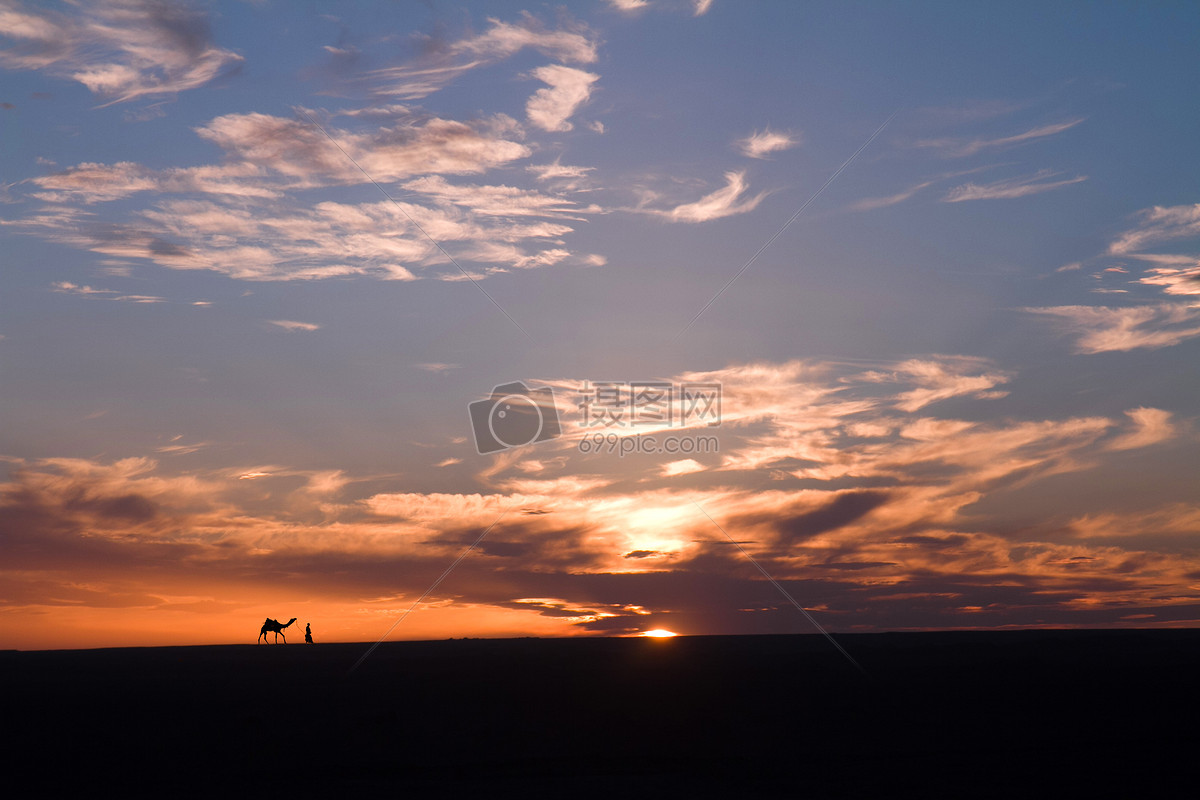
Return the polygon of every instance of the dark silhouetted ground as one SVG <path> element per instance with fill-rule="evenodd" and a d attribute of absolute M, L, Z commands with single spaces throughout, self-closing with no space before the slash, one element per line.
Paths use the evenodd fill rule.
<path fill-rule="evenodd" d="M 380 646 L 354 674 L 346 674 L 367 644 L 245 645 L 0 653 L 1 715 L 13 743 L 3 748 L 6 784 L 30 776 L 38 796 L 115 791 L 121 794 L 186 795 L 402 796 L 659 797 L 871 797 L 1162 796 L 1176 775 L 1192 782 L 1200 679 L 1200 631 L 1042 631 L 1036 632 L 853 635 L 838 638 L 869 674 L 863 677 L 820 636 L 684 637 L 673 639 L 520 639 L 390 643 Z"/>

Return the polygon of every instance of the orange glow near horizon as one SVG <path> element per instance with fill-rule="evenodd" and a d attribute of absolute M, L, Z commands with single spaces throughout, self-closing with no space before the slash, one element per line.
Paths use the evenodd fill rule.
<path fill-rule="evenodd" d="M 9 613 L 3 619 L 3 637 L 0 647 L 27 650 L 211 645 L 254 644 L 265 616 L 285 622 L 295 615 L 298 620 L 284 632 L 287 644 L 304 644 L 304 625 L 311 622 L 315 643 L 377 642 L 407 607 L 398 605 L 382 608 L 295 599 L 291 602 L 270 601 L 238 603 L 234 609 L 201 613 L 182 609 L 110 609 L 78 607 L 67 610 L 46 606 L 24 609 L 21 614 Z M 528 612 L 466 604 L 420 607 L 387 635 L 386 641 L 433 640 L 464 638 L 566 637 L 588 635 L 562 619 Z"/>
<path fill-rule="evenodd" d="M 641 637 L 654 638 L 672 638 L 677 636 L 678 634 L 668 630 L 662 629 L 655 629 L 646 631 L 640 634 Z"/>

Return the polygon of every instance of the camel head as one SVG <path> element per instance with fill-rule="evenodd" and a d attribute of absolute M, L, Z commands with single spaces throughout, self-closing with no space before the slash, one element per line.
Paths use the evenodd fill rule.
<path fill-rule="evenodd" d="M 287 627 L 296 622 L 297 618 L 291 618 L 291 620 L 283 627 Z"/>

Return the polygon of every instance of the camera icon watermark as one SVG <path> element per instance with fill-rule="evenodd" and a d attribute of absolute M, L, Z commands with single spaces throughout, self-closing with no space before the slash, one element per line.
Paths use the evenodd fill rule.
<path fill-rule="evenodd" d="M 562 434 L 552 388 L 548 387 L 531 389 L 520 381 L 495 386 L 489 398 L 469 404 L 469 414 L 477 452 L 484 455 L 556 438 Z"/>

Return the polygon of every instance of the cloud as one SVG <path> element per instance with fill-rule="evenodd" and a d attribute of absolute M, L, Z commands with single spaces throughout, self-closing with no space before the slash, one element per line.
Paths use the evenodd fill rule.
<path fill-rule="evenodd" d="M 158 296 L 140 295 L 124 295 L 113 298 L 118 301 L 123 301 L 144 304 L 160 303 L 167 302 L 166 299 Z"/>
<path fill-rule="evenodd" d="M 491 59 L 507 58 L 525 48 L 532 48 L 546 55 L 566 61 L 580 63 L 591 63 L 597 60 L 596 43 L 587 37 L 582 30 L 546 30 L 534 16 L 524 13 L 520 22 L 516 24 L 507 23 L 494 19 L 489 19 L 490 28 L 482 34 L 455 42 L 449 49 L 453 53 L 467 53 L 473 56 Z"/>
<path fill-rule="evenodd" d="M 486 132 L 484 124 L 473 125 L 437 118 L 419 119 L 411 118 L 361 131 L 325 128 L 337 144 L 316 128 L 302 121 L 255 113 L 221 115 L 196 130 L 201 137 L 219 145 L 230 158 L 242 160 L 287 177 L 300 186 L 314 186 L 329 182 L 368 183 L 363 171 L 376 181 L 390 181 L 423 174 L 473 174 L 528 156 L 531 152 L 526 146 Z M 361 172 L 349 159 L 362 167 Z"/>
<path fill-rule="evenodd" d="M 587 167 L 563 165 L 557 160 L 551 164 L 531 165 L 525 168 L 535 174 L 538 180 L 543 181 L 563 179 L 572 179 L 584 177 L 588 172 L 593 171 L 595 167 Z"/>
<path fill-rule="evenodd" d="M 1200 530 L 1200 507 L 1186 503 L 1174 503 L 1148 511 L 1117 513 L 1105 513 L 1091 514 L 1075 518 L 1067 526 L 1073 536 L 1083 539 L 1123 539 L 1133 543 L 1156 539 L 1191 538 Z"/>
<path fill-rule="evenodd" d="M 1138 282 L 1147 285 L 1160 286 L 1165 294 L 1172 295 L 1200 295 L 1200 261 L 1194 257 L 1183 257 L 1182 262 L 1187 266 L 1171 267 L 1155 267 L 1147 270 L 1148 274 L 1140 278 Z M 1148 258 L 1143 255 L 1138 258 Z"/>
<path fill-rule="evenodd" d="M 564 191 L 581 191 L 587 186 L 589 173 L 596 169 L 592 167 L 562 165 L 559 158 L 552 163 L 546 164 L 530 165 L 526 167 L 527 171 L 534 174 L 538 181 L 551 183 L 557 188 Z"/>
<path fill-rule="evenodd" d="M 39 188 L 30 195 L 47 203 L 81 202 L 88 204 L 117 200 L 142 192 L 171 193 L 200 193 L 242 197 L 272 198 L 280 196 L 280 192 L 264 184 L 265 171 L 249 163 L 156 170 L 130 162 L 121 162 L 111 165 L 86 162 L 50 175 L 29 179 L 29 183 Z"/>
<path fill-rule="evenodd" d="M 642 11 L 651 6 L 648 0 L 607 0 L 614 9 L 623 13 L 634 13 Z"/>
<path fill-rule="evenodd" d="M 567 218 L 579 220 L 582 213 L 595 213 L 602 210 L 598 207 L 581 208 L 572 202 L 561 197 L 508 186 L 454 185 L 438 175 L 410 181 L 404 184 L 404 188 L 441 203 L 450 204 L 470 209 L 473 213 L 485 216 L 533 216 L 551 218 Z"/>
<path fill-rule="evenodd" d="M 480 34 L 465 37 L 453 43 L 441 43 L 429 50 L 431 54 L 415 63 L 369 71 L 365 77 L 376 85 L 378 93 L 401 99 L 420 99 L 439 90 L 470 70 L 496 63 L 529 48 L 564 62 L 586 64 L 597 61 L 597 44 L 582 26 L 572 29 L 547 30 L 541 22 L 527 13 L 523 13 L 521 20 L 515 24 L 489 18 L 489 29 Z"/>
<path fill-rule="evenodd" d="M 1200 236 L 1200 204 L 1169 207 L 1158 206 L 1138 212 L 1136 227 L 1122 233 L 1110 244 L 1109 253 L 1116 255 L 1131 254 L 1148 245 L 1181 238 L 1191 238 Z"/>
<path fill-rule="evenodd" d="M 914 114 L 931 119 L 939 124 L 957 124 L 975 122 L 1009 115 L 1028 107 L 1028 102 L 1015 102 L 1000 100 L 985 100 L 962 103 L 950 106 L 934 106 L 914 109 Z"/>
<path fill-rule="evenodd" d="M 185 455 L 197 452 L 210 446 L 210 442 L 202 442 L 188 443 L 182 442 L 183 435 L 176 435 L 169 440 L 168 444 L 154 448 L 156 452 L 171 455 Z"/>
<path fill-rule="evenodd" d="M 956 397 L 972 397 L 976 399 L 994 399 L 1007 396 L 1008 391 L 997 391 L 994 387 L 1009 380 L 1009 374 L 993 369 L 987 360 L 960 356 L 929 359 L 911 359 L 898 364 L 894 371 L 888 372 L 871 371 L 859 377 L 864 380 L 883 382 L 911 382 L 914 387 L 897 395 L 896 407 L 907 412 L 917 411 L 932 403 Z"/>
<path fill-rule="evenodd" d="M 53 291 L 70 294 L 83 295 L 103 295 L 114 294 L 115 290 L 97 289 L 90 286 L 81 286 L 70 282 L 60 281 L 52 284 Z"/>
<path fill-rule="evenodd" d="M 1171 421 L 1171 413 L 1160 409 L 1141 407 L 1124 412 L 1133 423 L 1135 429 L 1108 444 L 1110 450 L 1128 450 L 1151 446 L 1172 439 L 1177 433 L 1177 428 Z"/>
<path fill-rule="evenodd" d="M 242 608 L 256 596 L 291 597 L 298 582 L 328 621 L 355 639 L 394 620 L 485 529 L 488 535 L 421 612 L 429 618 L 404 635 L 556 634 L 643 630 L 669 614 L 689 632 L 746 632 L 780 625 L 770 587 L 695 504 L 700 505 L 789 591 L 796 591 L 834 630 L 932 626 L 1032 624 L 1037 621 L 1095 619 L 1103 609 L 1166 608 L 1189 589 L 1200 566 L 1185 534 L 1195 530 L 1196 506 L 1170 500 L 1140 514 L 1126 542 L 1119 535 L 1128 513 L 1102 502 L 1088 519 L 1064 509 L 1034 523 L 1024 510 L 1014 512 L 1013 492 L 1056 475 L 1056 504 L 1072 488 L 1093 494 L 1086 471 L 1100 464 L 1120 465 L 1128 449 L 1169 441 L 1176 424 L 1160 409 L 1134 409 L 1121 416 L 979 421 L 935 414 L 914 393 L 997 370 L 961 356 L 936 356 L 880 365 L 873 371 L 827 362 L 752 363 L 666 377 L 672 381 L 716 381 L 724 387 L 720 455 L 712 460 L 607 459 L 581 453 L 568 436 L 498 459 L 486 491 L 399 491 L 394 479 L 352 475 L 338 469 L 246 464 L 174 473 L 150 459 L 16 461 L 0 488 L 0 559 L 5 586 L 0 609 L 138 608 L 141 619 L 163 607 L 152 595 L 197 596 L 196 586 L 221 584 L 223 598 Z M 429 448 L 428 466 L 471 463 L 460 450 Z M 954 395 L 971 402 L 993 390 L 961 384 Z"/>
<path fill-rule="evenodd" d="M 1159 304 L 1119 308 L 1098 306 L 1064 306 L 1024 308 L 1025 312 L 1055 317 L 1065 330 L 1076 337 L 1076 351 L 1084 354 L 1141 349 L 1158 349 L 1175 345 L 1200 335 L 1200 306 L 1183 303 L 1159 303 Z"/>
<path fill-rule="evenodd" d="M 686 474 L 703 471 L 706 468 L 701 464 L 693 459 L 684 459 L 682 460 L 670 462 L 664 466 L 662 474 L 666 476 L 673 476 Z"/>
<path fill-rule="evenodd" d="M 48 204 L 23 219 L 1 222 L 17 231 L 125 260 L 142 258 L 173 269 L 207 269 L 245 280 L 290 280 L 362 275 L 394 280 L 412 280 L 432 268 L 445 278 L 446 255 L 437 244 L 457 244 L 455 260 L 485 264 L 478 277 L 511 268 L 531 268 L 565 262 L 593 264 L 598 256 L 572 253 L 561 240 L 573 229 L 561 220 L 580 220 L 602 209 L 577 205 L 559 196 L 505 186 L 455 185 L 440 177 L 444 174 L 477 174 L 530 155 L 528 147 L 503 137 L 516 125 L 512 119 L 497 117 L 468 124 L 428 117 L 414 117 L 404 110 L 383 117 L 355 117 L 351 129 L 330 128 L 337 145 L 313 125 L 263 114 L 234 114 L 217 117 L 196 131 L 225 150 L 228 161 L 221 165 L 155 170 L 127 162 L 108 165 L 89 163 L 31 180 L 33 196 Z M 426 201 L 347 204 L 328 202 L 311 205 L 296 193 L 310 187 L 369 182 L 347 155 L 378 181 L 403 181 L 411 196 Z M 156 198 L 151 206 L 135 211 L 123 221 L 106 221 L 87 207 L 140 193 Z M 204 199 L 182 199 L 176 195 L 197 195 Z"/>
<path fill-rule="evenodd" d="M 797 146 L 800 142 L 799 136 L 789 133 L 774 132 L 768 129 L 764 129 L 739 140 L 735 143 L 740 152 L 747 157 L 762 159 L 773 153 Z"/>
<path fill-rule="evenodd" d="M 701 16 L 707 13 L 711 8 L 713 4 L 713 0 L 692 0 L 693 10 L 694 16 Z"/>
<path fill-rule="evenodd" d="M 984 184 L 967 183 L 950 190 L 942 199 L 943 202 L 956 202 L 993 199 L 1013 199 L 1052 190 L 1084 181 L 1088 176 L 1081 176 L 1057 181 L 1047 180 L 1060 174 L 1044 170 L 1032 175 Z"/>
<path fill-rule="evenodd" d="M 62 281 L 51 284 L 54 292 L 101 298 L 124 302 L 132 302 L 142 304 L 146 304 L 167 302 L 165 298 L 157 296 L 141 295 L 122 295 L 114 290 L 102 289 L 96 289 L 90 286 L 82 286 L 69 282 Z"/>
<path fill-rule="evenodd" d="M 526 113 L 530 122 L 545 131 L 559 132 L 572 130 L 573 126 L 568 120 L 590 97 L 593 83 L 599 79 L 598 75 L 577 69 L 560 65 L 549 65 L 533 69 L 532 76 L 548 84 L 548 88 L 539 89 L 526 103 Z"/>
<path fill-rule="evenodd" d="M 1083 117 L 1073 120 L 1040 126 L 1014 135 L 990 139 L 963 140 L 959 139 L 935 139 L 918 141 L 915 146 L 943 150 L 945 155 L 953 157 L 963 157 L 973 155 L 985 150 L 1011 146 L 1058 134 L 1083 122 Z"/>
<path fill-rule="evenodd" d="M 828 501 L 816 508 L 774 519 L 770 523 L 789 539 L 814 537 L 820 534 L 839 529 L 859 520 L 874 510 L 889 502 L 889 493 L 877 491 L 852 491 L 835 493 Z M 753 523 L 759 521 L 755 516 L 746 521 Z"/>
<path fill-rule="evenodd" d="M 857 202 L 851 206 L 852 209 L 861 211 L 872 210 L 898 204 L 909 199 L 922 190 L 932 185 L 934 181 L 927 181 L 918 184 L 906 190 L 890 196 L 873 198 L 867 198 Z"/>
<path fill-rule="evenodd" d="M 267 320 L 271 324 L 279 327 L 289 332 L 307 332 L 316 331 L 322 327 L 318 324 L 287 320 Z"/>
<path fill-rule="evenodd" d="M 75 9 L 75 15 L 44 9 L 30 10 L 21 4 L 7 0 L 0 5 L 0 35 L 17 43 L 0 51 L 0 66 L 12 69 L 43 70 L 56 77 L 73 80 L 114 103 L 194 89 L 208 83 L 242 60 L 240 55 L 213 45 L 206 16 L 200 11 L 180 3 L 163 3 L 150 0 L 105 0 Z"/>
<path fill-rule="evenodd" d="M 683 222 L 692 223 L 705 222 L 752 211 L 767 194 L 764 192 L 752 197 L 742 197 L 749 188 L 743 172 L 730 171 L 725 173 L 726 186 L 711 193 L 694 202 L 683 204 L 669 210 L 637 209 L 645 213 L 653 214 L 672 222 Z"/>
<path fill-rule="evenodd" d="M 108 202 L 142 192 L 167 193 L 199 193 L 234 198 L 278 198 L 290 189 L 349 183 L 385 182 L 428 174 L 477 174 L 531 155 L 528 147 L 491 130 L 506 127 L 484 119 L 471 125 L 441 118 L 396 117 L 357 130 L 326 128 L 336 143 L 308 122 L 258 113 L 222 115 L 195 129 L 199 136 L 222 147 L 228 160 L 226 164 L 156 170 L 127 161 L 109 165 L 86 162 L 53 174 L 28 180 L 38 189 L 31 195 L 50 204 L 77 201 L 87 203 Z"/>

